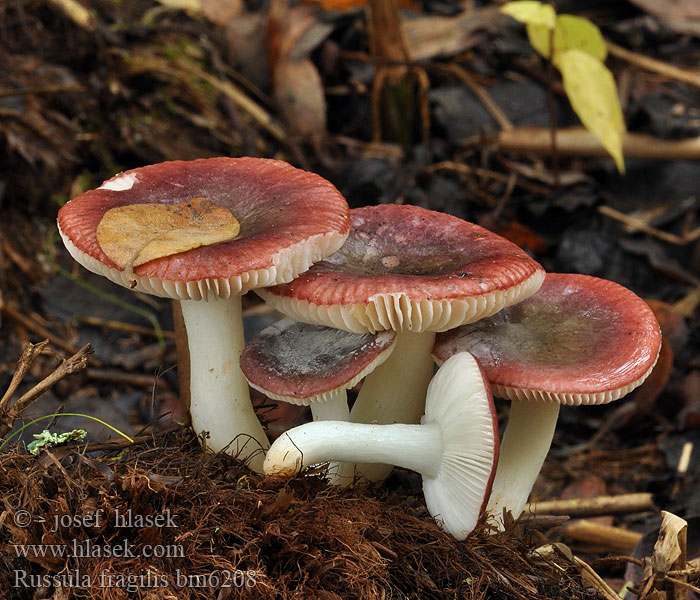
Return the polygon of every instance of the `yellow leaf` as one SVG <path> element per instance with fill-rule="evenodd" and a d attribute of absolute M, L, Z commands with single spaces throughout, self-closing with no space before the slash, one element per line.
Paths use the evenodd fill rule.
<path fill-rule="evenodd" d="M 589 20 L 578 16 L 564 14 L 557 17 L 554 36 L 555 58 L 556 63 L 557 55 L 569 50 L 580 50 L 603 62 L 607 55 L 607 47 L 598 27 Z"/>
<path fill-rule="evenodd" d="M 129 272 L 135 267 L 155 259 L 177 254 L 196 248 L 234 239 L 239 234 L 240 224 L 228 209 L 215 205 L 210 199 L 196 198 L 178 204 L 137 204 L 113 208 L 106 212 L 97 227 L 97 240 L 105 254 L 118 266 Z"/>
<path fill-rule="evenodd" d="M 553 6 L 536 1 L 526 0 L 519 0 L 507 3 L 498 10 L 502 13 L 508 15 L 520 22 L 530 25 L 537 25 L 553 29 L 555 26 L 556 15 Z"/>
<path fill-rule="evenodd" d="M 604 62 L 607 55 L 607 48 L 601 33 L 597 26 L 587 19 L 572 15 L 565 14 L 557 16 L 553 35 L 554 41 L 554 51 L 553 62 L 558 67 L 558 56 L 563 52 L 570 50 L 581 50 Z M 541 25 L 527 24 L 528 37 L 531 44 L 540 55 L 546 58 L 550 58 L 550 40 L 551 30 Z"/>
<path fill-rule="evenodd" d="M 622 143 L 625 126 L 615 81 L 610 71 L 597 59 L 582 50 L 569 50 L 559 54 L 559 68 L 563 77 L 564 88 L 574 110 L 585 127 L 594 134 L 614 159 L 619 171 L 624 174 L 624 164 L 622 152 Z"/>
<path fill-rule="evenodd" d="M 526 27 L 528 38 L 531 44 L 538 54 L 547 59 L 550 59 L 550 39 L 553 34 L 551 28 L 542 25 L 534 24 L 527 24 Z"/>

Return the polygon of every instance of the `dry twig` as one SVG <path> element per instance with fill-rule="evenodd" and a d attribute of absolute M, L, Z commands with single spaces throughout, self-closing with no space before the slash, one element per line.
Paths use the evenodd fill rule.
<path fill-rule="evenodd" d="M 659 139 L 649 135 L 627 132 L 623 138 L 623 155 L 628 158 L 643 158 L 663 160 L 700 160 L 700 138 L 673 140 Z M 512 130 L 504 130 L 495 136 L 495 142 L 501 150 L 510 152 L 546 155 L 551 155 L 551 129 L 532 127 L 519 127 Z M 610 156 L 594 135 L 582 127 L 561 128 L 556 131 L 556 143 L 559 154 L 568 156 L 607 157 Z"/>
<path fill-rule="evenodd" d="M 3 397 L 4 406 L 0 418 L 0 437 L 5 436 L 12 428 L 15 421 L 27 407 L 62 379 L 83 369 L 87 366 L 88 358 L 93 351 L 92 346 L 88 343 L 70 358 L 63 361 L 53 372 L 24 394 L 11 406 L 7 406 Z M 33 360 L 37 355 L 33 355 Z"/>
<path fill-rule="evenodd" d="M 685 70 L 655 59 L 642 55 L 626 49 L 607 40 L 606 44 L 611 55 L 626 61 L 631 64 L 636 66 L 694 86 L 700 88 L 700 77 L 693 72 Z"/>
<path fill-rule="evenodd" d="M 565 500 L 558 500 L 529 504 L 528 512 L 538 515 L 550 514 L 557 515 L 568 515 L 572 517 L 581 517 L 640 512 L 656 510 L 651 493 L 634 493 L 615 496 L 600 496 L 592 498 L 576 498 Z"/>

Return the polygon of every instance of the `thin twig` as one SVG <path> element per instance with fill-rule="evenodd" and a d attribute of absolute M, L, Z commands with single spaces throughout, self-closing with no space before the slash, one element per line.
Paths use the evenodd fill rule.
<path fill-rule="evenodd" d="M 433 66 L 441 71 L 453 74 L 466 84 L 497 123 L 502 130 L 512 130 L 514 127 L 512 122 L 491 97 L 485 88 L 477 82 L 473 75 L 457 64 L 447 64 L 437 63 Z"/>
<path fill-rule="evenodd" d="M 700 593 L 700 588 L 697 587 L 685 581 L 679 580 L 667 575 L 662 579 L 666 582 L 683 587 L 684 588 L 688 588 L 697 593 Z"/>
<path fill-rule="evenodd" d="M 672 244 L 682 246 L 689 244 L 700 238 L 700 227 L 686 234 L 682 237 L 671 233 L 666 232 L 650 226 L 644 221 L 638 218 L 621 212 L 607 206 L 599 206 L 598 212 L 621 222 L 630 227 L 648 234 L 659 239 Z"/>
<path fill-rule="evenodd" d="M 21 325 L 33 333 L 41 337 L 49 340 L 51 344 L 59 348 L 72 355 L 78 353 L 78 348 L 66 342 L 60 337 L 52 333 L 44 327 L 26 316 L 9 304 L 3 304 L 0 309 L 7 316 Z M 93 359 L 92 363 L 96 366 L 101 366 L 100 361 Z"/>
<path fill-rule="evenodd" d="M 486 177 L 503 183 L 509 186 L 512 180 L 510 175 L 497 172 L 452 161 L 442 161 L 429 166 L 424 170 L 429 173 L 441 170 L 448 170 L 460 173 L 475 175 L 481 177 Z M 521 178 L 517 178 L 515 184 L 516 186 L 524 188 L 534 193 L 548 195 L 552 192 L 547 187 L 527 182 Z"/>
<path fill-rule="evenodd" d="M 24 410 L 59 381 L 67 376 L 75 373 L 83 369 L 87 366 L 89 356 L 93 351 L 91 344 L 88 343 L 76 353 L 68 359 L 64 360 L 53 372 L 19 398 L 15 403 L 5 410 L 0 423 L 0 437 L 4 437 L 7 432 L 11 430 L 15 420 L 21 415 Z"/>
<path fill-rule="evenodd" d="M 24 377 L 31 367 L 35 360 L 48 344 L 50 340 L 46 339 L 38 344 L 27 343 L 24 348 L 13 377 L 7 390 L 0 401 L 0 413 L 6 412 L 8 404 Z"/>
<path fill-rule="evenodd" d="M 661 160 L 700 160 L 700 137 L 675 140 L 660 139 L 649 135 L 626 132 L 623 137 L 623 152 L 626 158 L 645 158 Z M 551 151 L 550 140 L 550 128 L 518 127 L 510 131 L 506 130 L 500 132 L 493 138 L 500 150 L 517 153 L 548 155 Z M 609 155 L 594 135 L 582 127 L 556 129 L 556 139 L 559 156 L 598 157 L 609 157 Z"/>
<path fill-rule="evenodd" d="M 77 320 L 92 326 L 113 330 L 152 336 L 157 338 L 160 336 L 167 339 L 174 339 L 176 334 L 172 331 L 168 331 L 164 330 L 159 332 L 152 328 L 129 323 L 111 320 L 106 320 L 95 317 L 77 317 Z"/>
<path fill-rule="evenodd" d="M 113 383 L 120 385 L 127 385 L 137 387 L 144 387 L 151 388 L 156 380 L 165 388 L 172 389 L 166 379 L 160 379 L 156 376 L 136 373 L 128 373 L 114 369 L 104 369 L 88 368 L 85 373 L 87 378 L 94 381 Z"/>
<path fill-rule="evenodd" d="M 538 515 L 547 514 L 560 514 L 579 517 L 651 511 L 657 509 L 653 502 L 652 493 L 632 493 L 613 496 L 600 496 L 592 498 L 575 498 L 567 500 L 560 500 L 541 502 L 529 505 L 528 512 Z"/>
<path fill-rule="evenodd" d="M 64 85 L 60 85 L 19 88 L 15 89 L 0 88 L 0 97 L 8 97 L 26 95 L 53 94 L 63 92 L 81 92 L 85 91 L 83 86 L 76 83 L 72 83 Z"/>
<path fill-rule="evenodd" d="M 610 54 L 638 67 L 642 68 L 700 88 L 700 77 L 693 72 L 685 70 L 655 59 L 628 50 L 609 41 L 606 42 Z"/>

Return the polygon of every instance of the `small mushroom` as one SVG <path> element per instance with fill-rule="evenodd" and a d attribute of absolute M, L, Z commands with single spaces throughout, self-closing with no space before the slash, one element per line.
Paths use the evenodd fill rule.
<path fill-rule="evenodd" d="M 499 464 L 487 510 L 501 527 L 504 508 L 517 518 L 523 509 L 551 444 L 560 405 L 602 404 L 617 400 L 640 385 L 654 368 L 660 350 L 661 332 L 657 321 L 647 304 L 627 288 L 613 282 L 577 274 L 548 274 L 540 290 L 531 297 L 488 318 L 438 335 L 433 353 L 438 365 L 454 354 L 469 351 L 477 358 L 491 384 L 494 395 L 512 400 L 508 424 L 502 440 Z"/>
<path fill-rule="evenodd" d="M 310 405 L 315 420 L 349 420 L 349 412 L 346 390 L 353 387 L 389 357 L 394 348 L 395 334 L 390 331 L 375 333 L 353 333 L 328 327 L 298 322 L 290 318 L 281 320 L 260 332 L 247 343 L 240 358 L 240 366 L 250 385 L 270 398 L 298 405 Z"/>
<path fill-rule="evenodd" d="M 544 277 L 544 270 L 521 249 L 503 238 L 480 227 L 452 216 L 409 205 L 379 205 L 350 210 L 351 228 L 347 240 L 339 250 L 290 283 L 259 290 L 258 294 L 277 310 L 300 321 L 328 326 L 355 332 L 397 331 L 396 347 L 390 358 L 367 377 L 351 413 L 351 421 L 366 423 L 417 423 L 424 409 L 425 393 L 434 370 L 430 356 L 435 334 L 488 316 L 531 295 L 539 288 Z M 367 480 L 378 481 L 389 475 L 390 467 L 362 465 L 357 469 Z"/>
<path fill-rule="evenodd" d="M 250 402 L 248 385 L 237 364 L 244 345 L 241 311 L 241 297 L 247 290 L 289 281 L 320 259 L 335 251 L 344 242 L 349 225 L 347 203 L 333 185 L 317 175 L 300 170 L 280 161 L 254 158 L 213 158 L 204 160 L 166 162 L 124 172 L 70 201 L 59 210 L 58 227 L 66 247 L 75 260 L 89 270 L 105 276 L 117 284 L 146 293 L 181 301 L 189 346 L 191 367 L 190 410 L 194 430 L 210 432 L 208 444 L 215 452 L 226 448 L 258 471 L 262 465 L 261 449 L 269 444 Z M 235 239 L 155 259 L 130 269 L 120 268 L 107 256 L 97 239 L 97 227 L 107 211 L 113 208 L 146 203 L 179 204 L 196 198 L 208 200 L 229 210 L 240 224 L 240 234 Z"/>
<path fill-rule="evenodd" d="M 486 504 L 498 458 L 498 431 L 493 403 L 488 383 L 476 360 L 468 353 L 458 353 L 445 362 L 430 383 L 421 424 L 365 424 L 333 421 L 313 422 L 291 429 L 278 438 L 269 449 L 264 464 L 265 474 L 273 478 L 289 478 L 311 465 L 332 460 L 381 463 L 412 469 L 422 475 L 424 495 L 429 512 L 447 532 L 458 539 L 464 539 L 473 529 Z"/>

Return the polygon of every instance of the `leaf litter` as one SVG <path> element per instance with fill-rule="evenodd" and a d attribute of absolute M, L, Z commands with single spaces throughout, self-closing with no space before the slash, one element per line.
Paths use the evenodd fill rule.
<path fill-rule="evenodd" d="M 318 475 L 296 479 L 281 488 L 252 473 L 228 455 L 204 453 L 189 429 L 142 437 L 139 444 L 96 454 L 87 445 L 76 445 L 44 451 L 50 459 L 40 460 L 25 454 L 7 453 L 0 456 L 0 495 L 3 499 L 0 535 L 0 589 L 12 589 L 16 572 L 26 573 L 26 581 L 44 574 L 80 577 L 106 584 L 83 589 L 66 587 L 69 598 L 155 598 L 166 592 L 180 598 L 213 598 L 222 586 L 193 585 L 212 574 L 244 573 L 250 585 L 229 588 L 232 597 L 279 598 L 432 598 L 595 599 L 595 593 L 584 588 L 573 570 L 525 557 L 540 544 L 537 533 L 518 524 L 495 536 L 483 522 L 466 542 L 457 542 L 440 530 L 428 515 L 424 505 L 399 487 L 370 493 L 331 487 Z M 68 557 L 20 557 L 15 549 L 20 544 L 66 545 Z M 159 515 L 170 524 L 163 527 L 128 527 L 138 516 L 152 521 Z M 128 547 L 131 557 L 98 556 L 100 548 L 117 546 Z M 100 515 L 98 526 L 74 524 L 70 519 L 75 515 Z M 151 546 L 165 547 L 170 557 L 142 556 Z M 33 516 L 27 528 L 15 525 L 23 510 Z M 31 589 L 14 588 L 16 600 L 33 597 Z M 178 586 L 178 578 L 187 572 L 191 585 Z"/>

